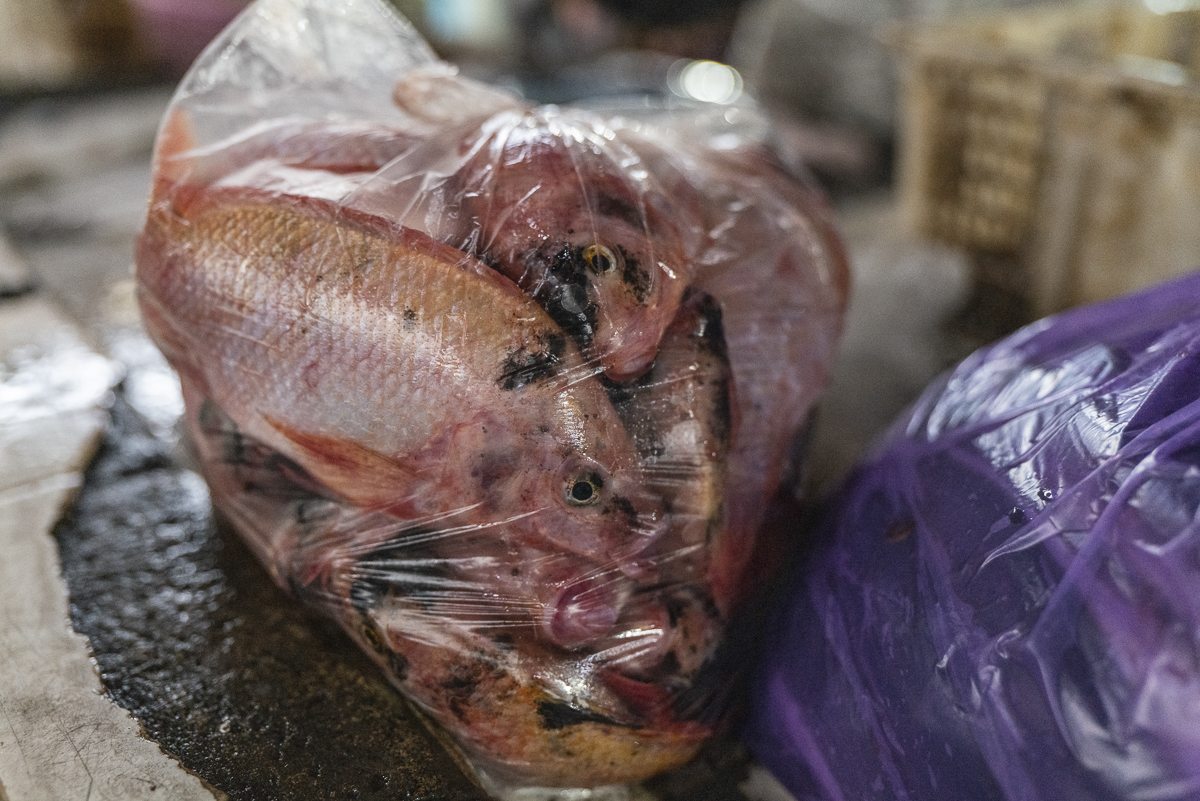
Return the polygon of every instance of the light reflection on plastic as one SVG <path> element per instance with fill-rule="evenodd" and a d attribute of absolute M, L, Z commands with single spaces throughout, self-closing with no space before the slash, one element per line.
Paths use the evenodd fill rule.
<path fill-rule="evenodd" d="M 720 104 L 729 104 L 737 100 L 742 94 L 743 82 L 739 73 L 731 67 L 712 61 L 698 60 L 700 61 L 681 61 L 672 66 L 669 78 L 669 85 L 673 92 L 681 96 L 705 102 Z"/>
<path fill-rule="evenodd" d="M 1200 3 L 1195 0 L 1145 0 L 1146 7 L 1152 12 L 1156 14 L 1164 14 L 1188 10 L 1193 8 L 1200 7 Z"/>
<path fill-rule="evenodd" d="M 1173 62 L 1128 54 L 1123 54 L 1117 58 L 1117 64 L 1124 72 L 1144 79 L 1175 86 L 1185 85 L 1189 81 L 1188 71 L 1183 65 Z"/>
<path fill-rule="evenodd" d="M 510 37 L 511 22 L 506 5 L 498 0 L 430 0 L 425 7 L 426 20 L 435 35 L 443 41 L 480 47 L 491 47 L 502 46 Z"/>

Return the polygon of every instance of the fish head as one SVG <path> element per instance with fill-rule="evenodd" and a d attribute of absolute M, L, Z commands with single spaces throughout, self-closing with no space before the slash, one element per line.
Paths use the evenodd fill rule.
<path fill-rule="evenodd" d="M 557 394 L 555 412 L 545 444 L 543 468 L 530 476 L 549 503 L 536 521 L 545 538 L 568 550 L 588 557 L 597 564 L 611 565 L 632 576 L 644 577 L 650 569 L 638 556 L 652 543 L 661 538 L 669 526 L 662 494 L 653 489 L 630 437 L 598 381 L 576 383 Z"/>
<path fill-rule="evenodd" d="M 539 513 L 536 523 L 543 538 L 575 553 L 582 553 L 601 563 L 619 566 L 623 572 L 640 575 L 648 569 L 637 560 L 638 555 L 665 531 L 665 515 L 660 498 L 648 491 L 644 477 L 636 466 L 610 462 L 577 452 L 563 453 L 550 460 L 538 478 L 540 493 L 552 502 Z"/>
<path fill-rule="evenodd" d="M 637 156 L 585 125 L 543 110 L 525 113 L 493 134 L 487 147 L 479 148 L 473 167 L 467 167 L 469 190 L 462 191 L 465 217 L 471 221 L 477 249 L 484 260 L 516 282 L 549 313 L 589 357 L 598 361 L 608 378 L 624 381 L 643 373 L 652 362 L 661 334 L 673 317 L 690 276 L 685 244 L 665 193 L 657 189 L 649 173 L 637 167 Z"/>
<path fill-rule="evenodd" d="M 593 564 L 609 567 L 627 575 L 641 577 L 650 569 L 637 556 L 666 531 L 667 521 L 662 498 L 650 488 L 629 438 L 597 382 L 590 380 L 558 393 L 551 408 L 533 406 L 504 416 L 482 411 L 477 419 L 457 430 L 449 452 L 437 458 L 442 465 L 439 487 L 451 487 L 460 504 L 471 506 L 473 520 L 521 543 L 582 557 Z"/>

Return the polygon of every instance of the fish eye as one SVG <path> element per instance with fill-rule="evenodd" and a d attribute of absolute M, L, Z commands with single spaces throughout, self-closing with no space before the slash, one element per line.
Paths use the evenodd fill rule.
<path fill-rule="evenodd" d="M 586 247 L 581 254 L 589 268 L 597 274 L 606 274 L 620 267 L 621 261 L 620 256 L 606 246 L 596 244 Z"/>
<path fill-rule="evenodd" d="M 593 473 L 584 473 L 573 477 L 567 483 L 565 489 L 565 497 L 568 504 L 575 506 L 590 506 L 600 502 L 603 481 L 599 476 Z"/>
<path fill-rule="evenodd" d="M 362 627 L 362 634 L 374 651 L 380 654 L 384 654 L 389 650 L 381 634 L 371 624 L 364 624 Z"/>

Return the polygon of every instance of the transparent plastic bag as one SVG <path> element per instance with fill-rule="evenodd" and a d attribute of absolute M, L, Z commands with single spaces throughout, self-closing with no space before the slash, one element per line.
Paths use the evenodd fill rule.
<path fill-rule="evenodd" d="M 718 655 L 726 630 L 773 562 L 781 543 L 759 533 L 774 498 L 788 495 L 789 450 L 824 383 L 840 327 L 848 280 L 844 257 L 821 197 L 775 166 L 754 108 L 629 106 L 628 111 L 530 106 L 518 97 L 459 77 L 379 0 L 258 0 L 206 51 L 184 80 L 162 124 L 146 226 L 138 242 L 137 281 L 146 327 L 182 378 L 187 424 L 212 495 L 279 584 L 333 616 L 492 785 L 593 786 L 639 780 L 687 760 L 720 724 L 739 660 Z"/>
<path fill-rule="evenodd" d="M 835 498 L 821 526 L 823 545 L 804 564 L 771 625 L 772 650 L 758 674 L 748 739 L 756 755 L 801 799 L 1002 799 L 1026 801 L 1069 799 L 1192 799 L 1200 797 L 1200 403 L 1200 272 L 1144 293 L 1044 320 L 977 354 L 930 387 Z"/>

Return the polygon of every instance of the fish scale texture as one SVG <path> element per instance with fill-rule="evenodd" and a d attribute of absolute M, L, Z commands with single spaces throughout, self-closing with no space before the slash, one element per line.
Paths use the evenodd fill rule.
<path fill-rule="evenodd" d="M 781 522 L 796 503 L 794 446 L 828 376 L 848 291 L 848 267 L 820 193 L 783 168 L 769 147 L 764 118 L 751 106 L 645 104 L 621 110 L 530 105 L 512 94 L 462 78 L 379 0 L 257 0 L 208 48 L 181 83 L 159 132 L 150 205 L 137 249 L 138 296 L 148 332 L 181 376 L 187 428 L 213 499 L 280 586 L 331 616 L 445 735 L 487 787 L 590 787 L 639 781 L 687 762 L 722 727 L 747 665 L 743 633 L 754 630 L 752 597 L 790 545 Z"/>

